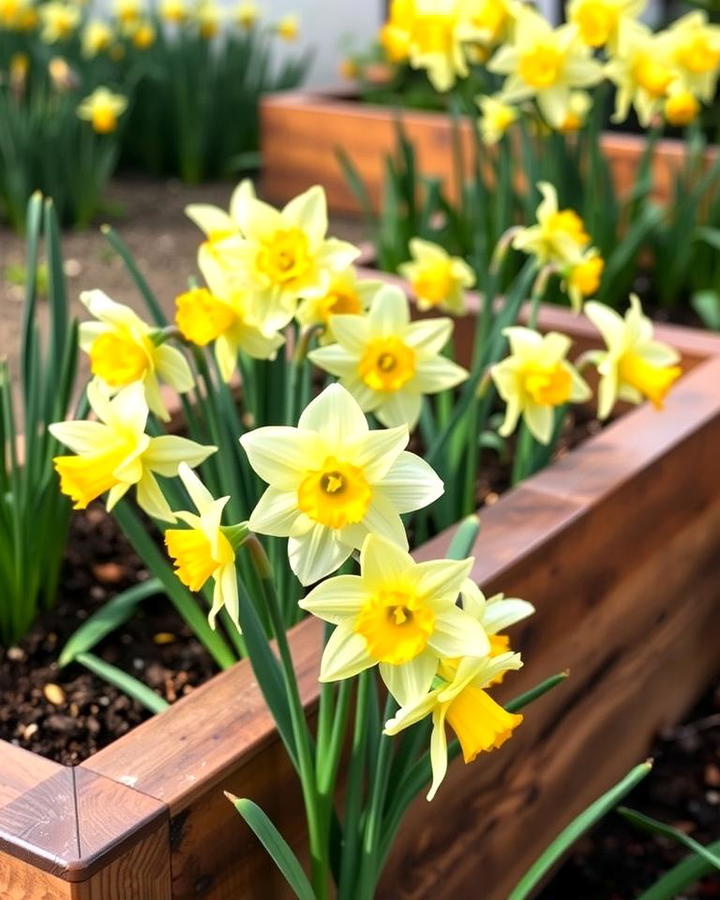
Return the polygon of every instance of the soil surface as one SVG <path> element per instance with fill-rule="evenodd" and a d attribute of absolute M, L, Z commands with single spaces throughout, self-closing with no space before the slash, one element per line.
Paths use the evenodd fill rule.
<path fill-rule="evenodd" d="M 720 840 L 720 683 L 710 690 L 683 723 L 660 734 L 650 754 L 655 760 L 654 771 L 623 801 L 623 805 L 675 827 L 704 845 Z M 577 843 L 571 856 L 539 896 L 537 900 L 629 900 L 638 896 L 690 852 L 672 839 L 649 834 L 639 830 L 616 813 L 611 813 L 594 829 Z M 678 896 L 684 900 L 708 900 L 720 897 L 720 873 L 703 879 Z"/>
<path fill-rule="evenodd" d="M 73 515 L 70 537 L 60 580 L 60 591 L 55 609 L 40 616 L 32 630 L 18 646 L 0 650 L 0 738 L 64 764 L 78 764 L 152 715 L 145 708 L 77 663 L 60 670 L 56 660 L 67 640 L 89 615 L 122 590 L 149 577 L 112 518 L 107 515 L 100 503 Z M 143 600 L 133 618 L 94 648 L 93 653 L 135 676 L 171 703 L 216 673 L 215 665 L 164 596 L 159 595 Z"/>

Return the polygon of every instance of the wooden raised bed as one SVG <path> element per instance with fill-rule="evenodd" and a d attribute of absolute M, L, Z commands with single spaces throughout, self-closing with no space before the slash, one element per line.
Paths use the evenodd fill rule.
<path fill-rule="evenodd" d="M 533 601 L 538 613 L 515 631 L 513 644 L 523 651 L 526 667 L 503 684 L 502 697 L 513 696 L 561 669 L 570 668 L 570 679 L 528 709 L 525 722 L 508 745 L 466 767 L 458 760 L 432 805 L 420 798 L 405 820 L 378 896 L 386 899 L 480 896 L 499 900 L 552 837 L 583 807 L 642 758 L 657 730 L 678 720 L 717 671 L 720 631 L 720 339 L 684 328 L 658 327 L 658 336 L 680 349 L 687 369 L 661 415 L 646 406 L 632 411 L 484 511 L 473 576 L 489 593 L 499 590 Z M 242 661 L 72 770 L 0 741 L 0 896 L 9 900 L 132 900 L 276 898 L 287 894 L 267 856 L 222 795 L 223 790 L 250 797 L 264 807 L 293 846 L 303 848 L 304 822 L 297 784 L 247 662 Z M 307 619 L 291 631 L 291 643 L 302 693 L 310 715 L 316 700 L 323 624 Z M 567 330 L 583 350 L 597 341 L 590 325 L 562 310 L 549 308 L 541 312 L 540 327 Z M 416 551 L 419 558 L 443 557 L 452 528 Z M 459 322 L 459 336 L 468 334 L 470 321 Z"/>
<path fill-rule="evenodd" d="M 337 212 L 358 212 L 360 208 L 342 173 L 336 154 L 337 147 L 348 149 L 352 160 L 367 186 L 374 205 L 379 206 L 384 174 L 384 158 L 395 149 L 397 112 L 390 107 L 361 103 L 346 92 L 295 91 L 266 96 L 261 103 L 262 188 L 264 196 L 277 203 L 284 202 L 316 183 L 325 186 L 330 209 Z M 452 195 L 452 127 L 449 117 L 442 113 L 403 109 L 401 115 L 403 125 L 417 152 L 419 168 L 424 175 L 440 176 Z M 604 151 L 612 167 L 618 190 L 624 192 L 632 188 L 646 141 L 642 136 L 608 132 L 602 138 Z M 683 143 L 677 139 L 660 140 L 655 156 L 653 170 L 654 196 L 659 201 L 667 201 L 671 195 L 674 172 L 683 164 Z M 463 122 L 461 129 L 466 158 L 470 159 L 473 144 L 469 122 Z"/>

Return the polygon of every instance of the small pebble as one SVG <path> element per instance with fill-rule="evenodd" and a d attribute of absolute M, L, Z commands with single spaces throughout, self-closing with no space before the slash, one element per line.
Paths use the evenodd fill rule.
<path fill-rule="evenodd" d="M 708 804 L 715 806 L 720 803 L 720 792 L 714 790 L 710 790 L 705 793 L 705 798 Z"/>
<path fill-rule="evenodd" d="M 174 642 L 176 639 L 174 634 L 167 632 L 161 632 L 153 635 L 153 642 L 157 645 L 166 645 Z"/>
<path fill-rule="evenodd" d="M 116 584 L 121 581 L 126 575 L 126 571 L 125 567 L 115 562 L 98 563 L 93 568 L 93 573 L 98 580 L 104 583 L 111 584 Z"/>
<path fill-rule="evenodd" d="M 22 648 L 14 646 L 7 649 L 7 655 L 6 653 L 8 659 L 12 661 L 24 661 L 26 657 L 25 651 Z"/>
<path fill-rule="evenodd" d="M 498 502 L 499 496 L 496 492 L 489 492 L 485 497 L 485 503 L 487 506 L 491 506 Z"/>
<path fill-rule="evenodd" d="M 47 683 L 43 688 L 43 694 L 48 702 L 56 706 L 61 705 L 65 703 L 65 694 L 63 690 L 59 685 L 52 683 Z"/>
<path fill-rule="evenodd" d="M 28 740 L 32 738 L 39 731 L 39 727 L 36 722 L 26 725 L 23 731 L 23 739 Z"/>
<path fill-rule="evenodd" d="M 704 774 L 704 783 L 710 787 L 720 787 L 720 768 L 712 763 L 706 766 Z"/>

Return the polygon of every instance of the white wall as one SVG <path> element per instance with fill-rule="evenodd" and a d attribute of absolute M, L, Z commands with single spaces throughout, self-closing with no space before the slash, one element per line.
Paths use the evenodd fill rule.
<path fill-rule="evenodd" d="M 289 12 L 297 13 L 300 18 L 301 35 L 297 45 L 315 47 L 315 61 L 307 82 L 312 85 L 326 85 L 339 83 L 338 66 L 349 44 L 356 49 L 363 49 L 375 36 L 384 16 L 384 3 L 380 0 L 256 0 L 265 17 L 273 19 Z"/>

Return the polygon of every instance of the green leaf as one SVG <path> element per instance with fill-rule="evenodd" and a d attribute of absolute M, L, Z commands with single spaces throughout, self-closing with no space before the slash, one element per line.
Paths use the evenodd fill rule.
<path fill-rule="evenodd" d="M 250 799 L 238 798 L 225 791 L 225 796 L 229 799 L 239 814 L 245 821 L 265 848 L 299 900 L 316 900 L 316 895 L 296 856 L 280 833 L 262 809 Z"/>
<path fill-rule="evenodd" d="M 617 812 L 634 825 L 645 831 L 671 838 L 696 853 L 720 871 L 720 857 L 687 835 L 672 826 L 663 823 L 637 811 L 624 807 L 619 807 Z"/>
<path fill-rule="evenodd" d="M 163 586 L 157 578 L 152 579 L 121 592 L 89 617 L 70 637 L 60 654 L 58 661 L 60 667 L 64 667 L 77 658 L 78 654 L 91 650 L 95 646 L 105 637 L 132 617 L 139 603 L 146 598 L 163 592 Z"/>
<path fill-rule="evenodd" d="M 566 671 L 564 672 L 555 674 L 532 688 L 526 692 L 512 699 L 505 704 L 505 709 L 509 712 L 517 712 L 524 707 L 530 704 L 568 678 L 570 672 Z"/>
<path fill-rule="evenodd" d="M 681 894 L 685 889 L 704 876 L 712 872 L 715 866 L 697 853 L 692 853 L 670 870 L 639 896 L 637 900 L 673 900 Z M 704 849 L 714 854 L 720 854 L 720 841 L 709 845 Z"/>
<path fill-rule="evenodd" d="M 720 250 L 720 228 L 716 228 L 708 226 L 701 226 L 696 229 L 694 236 L 697 239 L 703 241 L 716 250 Z"/>
<path fill-rule="evenodd" d="M 651 771 L 652 764 L 649 760 L 632 769 L 622 780 L 588 807 L 566 827 L 533 864 L 510 894 L 508 900 L 523 900 L 528 897 L 546 874 L 572 844 L 606 814 Z"/>
<path fill-rule="evenodd" d="M 456 530 L 446 554 L 446 558 L 450 560 L 461 560 L 466 559 L 471 552 L 477 538 L 481 525 L 479 517 L 473 514 L 462 520 Z"/>
<path fill-rule="evenodd" d="M 706 326 L 711 329 L 720 331 L 720 294 L 712 290 L 703 290 L 694 293 L 691 298 L 691 305 Z"/>
<path fill-rule="evenodd" d="M 129 696 L 136 700 L 152 712 L 157 714 L 162 712 L 170 706 L 165 700 L 136 678 L 111 664 L 90 653 L 82 652 L 77 654 L 76 660 L 101 678 L 118 688 Z"/>

